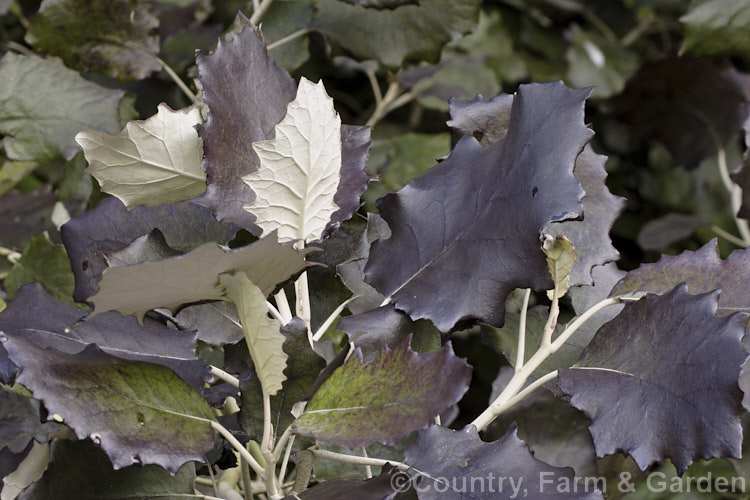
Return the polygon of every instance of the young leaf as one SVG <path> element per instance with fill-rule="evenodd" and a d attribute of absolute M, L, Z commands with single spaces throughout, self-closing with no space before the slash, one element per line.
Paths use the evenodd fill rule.
<path fill-rule="evenodd" d="M 159 39 L 157 31 L 160 21 L 149 12 L 145 4 L 133 4 L 126 0 L 111 0 L 104 2 L 93 0 L 44 0 L 36 14 L 32 19 L 25 40 L 36 49 L 62 58 L 66 65 L 87 72 L 96 72 L 124 80 L 145 78 L 162 67 L 154 57 L 159 51 Z"/>
<path fill-rule="evenodd" d="M 255 372 L 265 394 L 274 395 L 280 390 L 286 377 L 284 373 L 288 356 L 283 350 L 284 337 L 279 331 L 280 325 L 279 320 L 268 318 L 268 309 L 266 303 L 266 294 L 259 287 L 252 283 L 246 274 L 241 271 L 233 275 L 225 274 L 219 275 L 219 283 L 226 291 L 226 295 L 236 306 L 238 316 L 242 325 L 246 342 L 255 368 Z"/>
<path fill-rule="evenodd" d="M 63 353 L 74 354 L 79 352 L 89 344 L 94 343 L 106 353 L 123 359 L 164 365 L 172 369 L 194 388 L 201 390 L 209 373 L 208 366 L 195 355 L 196 345 L 196 336 L 194 332 L 180 332 L 158 325 L 140 326 L 133 317 L 123 316 L 116 312 L 108 312 L 80 323 L 83 311 L 56 301 L 39 284 L 30 284 L 21 288 L 12 302 L 0 315 L 0 330 L 9 336 L 17 335 L 43 348 L 53 348 Z M 15 374 L 16 368 L 12 363 L 8 369 L 0 358 L 0 373 L 8 371 Z M 9 383 L 12 376 L 1 379 Z M 5 351 L 0 344 L 0 354 Z"/>
<path fill-rule="evenodd" d="M 256 194 L 255 200 L 243 208 L 256 216 L 256 223 L 266 233 L 277 230 L 281 242 L 300 240 L 307 242 L 320 239 L 333 214 L 339 208 L 333 201 L 340 179 L 341 161 L 341 121 L 333 106 L 333 101 L 326 93 L 322 83 L 314 84 L 303 77 L 300 81 L 297 97 L 289 104 L 286 116 L 275 128 L 276 139 L 254 142 L 253 147 L 260 160 L 259 170 L 241 178 Z"/>
<path fill-rule="evenodd" d="M 558 83 L 522 85 L 513 103 L 512 118 L 507 136 L 487 148 L 483 147 L 472 137 L 463 137 L 446 160 L 410 182 L 401 190 L 380 200 L 378 206 L 393 233 L 391 238 L 373 243 L 365 272 L 367 281 L 413 319 L 428 318 L 442 331 L 449 331 L 459 320 L 478 319 L 493 325 L 503 325 L 505 297 L 515 288 L 551 289 L 553 285 L 538 236 L 549 223 L 577 216 L 580 212 L 581 186 L 572 175 L 575 159 L 593 133 L 583 124 L 583 104 L 590 90 L 572 90 Z M 535 148 L 526 147 L 533 141 Z"/>
<path fill-rule="evenodd" d="M 688 291 L 692 294 L 700 294 L 721 288 L 718 306 L 718 313 L 724 316 L 736 311 L 750 312 L 750 297 L 743 282 L 737 278 L 744 275 L 750 264 L 750 250 L 743 249 L 733 251 L 724 261 L 720 258 L 717 240 L 715 238 L 696 251 L 686 251 L 676 256 L 663 255 L 657 263 L 644 264 L 628 273 L 613 289 L 609 296 L 614 296 L 638 292 L 644 292 L 661 294 L 670 290 L 680 283 L 686 283 Z"/>
<path fill-rule="evenodd" d="M 51 161 L 60 155 L 70 160 L 78 151 L 74 138 L 77 133 L 84 129 L 99 130 L 114 134 L 120 130 L 119 106 L 125 91 L 107 89 L 82 78 L 77 72 L 68 69 L 57 59 L 45 59 L 35 56 L 18 55 L 8 51 L 0 61 L 0 78 L 4 83 L 0 89 L 0 132 L 5 134 L 2 144 L 9 158 L 19 160 Z"/>
<path fill-rule="evenodd" d="M 305 255 L 314 249 L 299 251 L 290 246 L 279 244 L 274 232 L 252 244 L 239 249 L 231 250 L 213 243 L 207 243 L 186 254 L 154 262 L 147 262 L 130 266 L 106 269 L 99 284 L 99 291 L 88 300 L 94 304 L 95 314 L 115 309 L 124 314 L 137 314 L 141 316 L 150 309 L 161 307 L 175 309 L 183 304 L 205 300 L 220 300 L 224 296 L 217 278 L 220 274 L 236 271 L 244 272 L 261 290 L 265 298 L 277 285 L 305 268 Z"/>
<path fill-rule="evenodd" d="M 416 354 L 410 347 L 410 337 L 393 350 L 385 346 L 370 364 L 363 364 L 359 350 L 331 375 L 314 394 L 303 413 L 293 424 L 295 434 L 310 436 L 323 443 L 338 444 L 352 448 L 378 442 L 393 444 L 410 432 L 430 425 L 435 416 L 458 401 L 468 388 L 472 368 L 455 355 L 449 341 L 439 352 Z"/>
<path fill-rule="evenodd" d="M 206 174 L 208 186 L 205 194 L 198 199 L 200 204 L 212 209 L 218 220 L 226 220 L 257 233 L 259 229 L 253 224 L 254 218 L 242 208 L 254 199 L 253 191 L 240 178 L 256 170 L 259 160 L 252 146 L 254 142 L 273 138 L 274 128 L 286 114 L 288 103 L 295 97 L 295 83 L 286 71 L 280 69 L 268 55 L 264 44 L 250 25 L 229 41 L 219 41 L 216 49 L 208 55 L 199 53 L 196 58 L 203 98 L 208 108 L 207 120 L 196 128 L 203 142 L 204 152 L 202 167 Z M 248 21 L 241 13 L 237 19 Z"/>
<path fill-rule="evenodd" d="M 394 10 L 376 10 L 346 3 L 339 0 L 320 0 L 318 9 L 311 26 L 362 60 L 375 59 L 389 67 L 396 68 L 401 66 L 405 59 L 414 59 L 435 62 L 439 58 L 442 47 L 448 42 L 471 30 L 476 23 L 480 2 L 476 0 L 420 0 L 419 5 L 406 5 Z"/>
<path fill-rule="evenodd" d="M 325 360 L 316 354 L 310 346 L 306 326 L 302 320 L 295 318 L 279 330 L 284 338 L 283 351 L 288 356 L 284 372 L 285 380 L 282 389 L 271 398 L 271 416 L 275 437 L 284 432 L 294 419 L 291 412 L 293 406 L 307 395 L 321 372 L 326 366 Z M 262 436 L 264 415 L 263 410 L 262 392 L 257 376 L 241 382 L 241 392 L 242 402 L 239 418 L 240 427 L 253 439 L 259 441 Z"/>
<path fill-rule="evenodd" d="M 28 488 L 19 496 L 19 500 L 68 500 L 72 498 L 79 500 L 99 500 L 105 498 L 179 498 L 194 494 L 195 466 L 191 462 L 179 468 L 174 475 L 155 465 L 140 466 L 134 465 L 114 470 L 105 454 L 88 440 L 76 441 L 58 439 L 51 443 L 50 464 L 42 477 Z"/>
<path fill-rule="evenodd" d="M 558 385 L 571 399 L 571 404 L 585 413 L 592 421 L 590 428 L 599 457 L 621 451 L 631 455 L 642 469 L 669 457 L 681 475 L 694 460 L 718 457 L 739 457 L 743 431 L 740 423 L 742 395 L 737 385 L 740 369 L 747 356 L 740 342 L 748 317 L 747 313 L 737 313 L 728 317 L 717 317 L 718 292 L 690 296 L 684 283 L 663 295 L 649 295 L 635 303 L 628 304 L 620 315 L 602 327 L 584 352 L 576 367 L 559 371 Z"/>
<path fill-rule="evenodd" d="M 512 499 L 527 496 L 536 500 L 576 499 L 581 500 L 602 500 L 603 496 L 592 483 L 578 484 L 579 489 L 573 490 L 575 483 L 573 469 L 553 467 L 533 457 L 524 442 L 517 437 L 514 424 L 504 437 L 491 443 L 483 442 L 473 425 L 457 431 L 437 425 L 419 433 L 417 439 L 406 451 L 405 462 L 415 469 L 419 484 L 419 500 Z M 481 478 L 484 488 L 480 489 L 476 478 Z M 469 493 L 469 485 L 477 490 Z"/>
<path fill-rule="evenodd" d="M 136 238 L 158 228 L 170 247 L 185 252 L 207 242 L 227 243 L 239 229 L 231 223 L 218 223 L 209 210 L 190 201 L 153 207 L 138 207 L 128 211 L 117 198 L 111 197 L 103 200 L 92 210 L 67 222 L 61 229 L 61 237 L 70 258 L 76 284 L 73 298 L 81 303 L 97 292 L 102 272 L 108 267 L 107 256 L 112 253 L 124 249 Z"/>
<path fill-rule="evenodd" d="M 570 275 L 576 260 L 576 254 L 572 243 L 564 236 L 552 237 L 544 234 L 542 248 L 547 258 L 547 263 L 554 282 L 554 287 L 555 291 L 547 291 L 550 300 L 555 293 L 558 299 L 564 296 L 568 291 L 570 284 Z"/>
<path fill-rule="evenodd" d="M 130 121 L 119 134 L 113 135 L 95 131 L 85 131 L 77 133 L 75 140 L 82 147 L 89 165 L 86 171 L 98 180 L 102 190 L 117 197 L 129 208 L 140 205 L 153 206 L 187 200 L 202 194 L 205 190 L 205 174 L 200 167 L 202 156 L 202 145 L 194 126 L 201 121 L 200 111 L 195 107 L 184 110 L 174 111 L 163 103 L 158 106 L 157 114 L 144 121 Z"/>
<path fill-rule="evenodd" d="M 23 252 L 21 257 L 8 274 L 4 284 L 8 294 L 8 298 L 12 299 L 23 284 L 34 282 L 41 283 L 50 294 L 63 303 L 74 306 L 76 304 L 72 297 L 74 285 L 74 277 L 70 269 L 70 262 L 62 245 L 54 245 L 45 233 L 32 239 Z"/>
<path fill-rule="evenodd" d="M 187 461 L 204 461 L 205 454 L 215 445 L 211 423 L 215 418 L 211 409 L 201 396 L 166 367 L 142 362 L 124 360 L 108 355 L 94 345 L 90 345 L 77 354 L 68 354 L 52 349 L 44 349 L 20 336 L 7 336 L 3 344 L 13 362 L 23 368 L 17 382 L 31 390 L 35 398 L 42 400 L 49 412 L 59 414 L 80 439 L 89 438 L 107 453 L 116 470 L 132 464 L 158 464 L 173 473 Z"/>

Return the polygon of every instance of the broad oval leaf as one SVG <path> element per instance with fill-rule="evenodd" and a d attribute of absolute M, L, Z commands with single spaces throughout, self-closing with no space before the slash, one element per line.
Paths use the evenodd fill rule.
<path fill-rule="evenodd" d="M 255 368 L 255 372 L 265 394 L 274 395 L 280 390 L 286 377 L 283 372 L 286 367 L 287 356 L 283 349 L 284 337 L 279 330 L 281 326 L 278 320 L 269 318 L 266 302 L 266 295 L 254 284 L 250 281 L 245 273 L 240 272 L 234 275 L 224 274 L 219 276 L 219 282 L 226 291 L 227 297 L 234 302 L 243 329 L 246 342 Z"/>
<path fill-rule="evenodd" d="M 463 137 L 446 160 L 410 182 L 400 191 L 379 200 L 378 208 L 393 232 L 391 238 L 373 243 L 365 271 L 367 281 L 413 319 L 428 318 L 442 331 L 448 331 L 460 320 L 477 319 L 499 327 L 504 321 L 504 300 L 514 288 L 550 289 L 553 285 L 539 239 L 540 234 L 549 223 L 577 217 L 580 213 L 582 190 L 573 173 L 575 159 L 593 134 L 583 123 L 583 104 L 591 90 L 572 90 L 558 83 L 522 85 L 514 99 L 508 135 L 488 147 L 483 147 L 472 137 Z"/>
<path fill-rule="evenodd" d="M 679 20 L 684 26 L 684 40 L 680 52 L 711 56 L 728 56 L 733 55 L 747 58 L 750 50 L 750 36 L 747 27 L 750 23 L 750 4 L 742 0 L 702 0 L 692 2 L 687 12 Z"/>
<path fill-rule="evenodd" d="M 602 327 L 584 352 L 576 367 L 559 371 L 558 385 L 571 399 L 571 404 L 585 413 L 592 421 L 590 428 L 597 454 L 602 456 L 621 451 L 631 455 L 643 470 L 655 462 L 670 458 L 681 475 L 696 460 L 717 457 L 740 457 L 742 444 L 741 407 L 742 395 L 737 383 L 741 366 L 748 356 L 740 342 L 748 317 L 747 313 L 737 313 L 728 317 L 717 317 L 718 292 L 690 296 L 684 284 L 663 295 L 648 295 L 636 303 L 628 304 L 620 315 Z"/>
<path fill-rule="evenodd" d="M 514 424 L 509 431 L 499 440 L 489 443 L 482 441 L 475 427 L 469 425 L 459 432 L 442 426 L 435 426 L 419 433 L 417 439 L 405 452 L 405 462 L 412 467 L 418 481 L 419 500 L 502 500 L 528 497 L 537 500 L 575 499 L 580 500 L 601 500 L 605 497 L 597 488 L 598 484 L 590 482 L 577 483 L 572 469 L 554 467 L 534 458 L 523 441 L 518 438 Z"/>
<path fill-rule="evenodd" d="M 322 81 L 315 85 L 304 77 L 300 81 L 297 96 L 288 106 L 287 114 L 275 129 L 275 139 L 255 142 L 253 148 L 260 160 L 259 170 L 241 178 L 256 194 L 255 201 L 243 207 L 257 218 L 255 222 L 266 233 L 277 230 L 280 242 L 302 240 L 306 242 L 320 239 L 332 216 L 339 208 L 333 201 L 340 181 L 341 160 L 341 120 L 333 106 L 333 101 L 326 93 Z"/>
<path fill-rule="evenodd" d="M 200 167 L 202 156 L 202 144 L 194 127 L 201 121 L 200 110 L 196 107 L 175 111 L 163 103 L 158 106 L 158 113 L 146 120 L 129 122 L 119 134 L 113 135 L 95 131 L 80 131 L 74 139 L 82 147 L 89 165 L 86 171 L 99 181 L 102 191 L 116 196 L 129 208 L 140 205 L 153 206 L 187 200 L 202 194 L 205 190 L 205 174 Z"/>
<path fill-rule="evenodd" d="M 202 397 L 169 369 L 163 366 L 116 358 L 105 353 L 92 344 L 77 354 L 68 354 L 52 349 L 41 348 L 19 336 L 7 336 L 2 344 L 8 352 L 11 360 L 22 369 L 17 381 L 32 391 L 35 398 L 42 400 L 49 412 L 59 414 L 80 439 L 89 438 L 107 453 L 116 470 L 132 464 L 158 464 L 173 473 L 184 463 L 190 461 L 204 461 L 205 454 L 214 446 L 213 430 L 209 422 L 215 420 L 212 410 Z"/>
<path fill-rule="evenodd" d="M 352 448 L 378 442 L 393 444 L 410 432 L 430 425 L 436 415 L 460 400 L 467 389 L 471 375 L 471 367 L 463 360 L 455 356 L 450 341 L 437 353 L 415 353 L 410 346 L 409 337 L 392 351 L 386 345 L 372 362 L 363 365 L 359 349 L 324 382 L 311 398 L 303 414 L 292 424 L 295 434 L 310 436 L 323 443 L 343 445 Z"/>
<path fill-rule="evenodd" d="M 291 277 L 306 267 L 305 255 L 315 249 L 296 250 L 289 244 L 279 244 L 274 232 L 267 236 L 245 247 L 231 250 L 214 243 L 205 244 L 186 254 L 158 261 L 105 269 L 99 284 L 99 291 L 89 299 L 94 305 L 94 314 L 116 309 L 123 314 L 137 314 L 141 316 L 150 309 L 161 307 L 174 309 L 183 304 L 205 300 L 219 300 L 223 298 L 223 292 L 217 280 L 220 274 L 241 270 L 259 287 L 265 296 L 271 292 L 277 284 Z"/>
<path fill-rule="evenodd" d="M 8 51 L 0 61 L 0 77 L 4 83 L 0 89 L 0 132 L 5 134 L 2 144 L 9 158 L 19 160 L 50 161 L 61 155 L 66 159 L 71 159 L 78 151 L 74 138 L 77 133 L 85 129 L 101 130 L 114 134 L 120 130 L 119 107 L 125 91 L 107 89 L 84 79 L 76 72 L 67 68 L 57 59 L 44 59 L 40 57 L 19 55 Z"/>
<path fill-rule="evenodd" d="M 25 40 L 36 49 L 61 57 L 68 66 L 88 72 L 93 71 L 124 80 L 145 78 L 155 71 L 161 70 L 161 66 L 155 58 L 159 51 L 159 37 L 157 31 L 159 20 L 149 12 L 147 5 L 130 2 L 126 0 L 44 0 L 31 21 Z"/>

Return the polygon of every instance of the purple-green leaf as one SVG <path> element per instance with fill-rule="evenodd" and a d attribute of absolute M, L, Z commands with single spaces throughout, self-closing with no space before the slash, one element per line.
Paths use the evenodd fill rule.
<path fill-rule="evenodd" d="M 463 360 L 455 356 L 450 341 L 437 353 L 415 353 L 410 346 L 410 337 L 394 349 L 383 347 L 378 357 L 368 364 L 363 364 L 359 349 L 321 385 L 308 403 L 304 413 L 292 424 L 295 434 L 310 436 L 323 443 L 343 445 L 352 448 L 378 442 L 393 444 L 413 430 L 422 429 L 431 424 L 435 416 L 458 401 L 466 391 L 471 377 L 471 367 Z"/>
<path fill-rule="evenodd" d="M 116 470 L 132 464 L 157 464 L 173 473 L 187 461 L 204 461 L 205 454 L 214 447 L 214 437 L 210 422 L 215 420 L 212 410 L 202 397 L 168 368 L 154 364 L 120 359 L 107 354 L 93 344 L 76 354 L 64 353 L 52 348 L 45 349 L 20 336 L 5 336 L 3 344 L 12 361 L 23 369 L 16 380 L 32 391 L 34 397 L 41 400 L 50 413 L 59 414 L 80 439 L 89 438 L 107 453 Z"/>
<path fill-rule="evenodd" d="M 499 440 L 489 443 L 482 441 L 475 427 L 469 426 L 458 432 L 438 425 L 419 433 L 417 439 L 406 451 L 405 462 L 415 469 L 420 500 L 497 500 L 521 498 L 530 498 L 536 500 L 556 500 L 560 499 L 599 500 L 605 498 L 592 482 L 580 484 L 575 483 L 573 469 L 554 467 L 533 457 L 524 442 L 517 437 L 515 425 Z M 577 492 L 572 489 L 574 483 L 578 486 Z M 569 489 L 564 490 L 566 483 Z"/>
<path fill-rule="evenodd" d="M 0 386 L 0 450 L 7 447 L 12 453 L 20 453 L 28 446 L 32 439 L 42 443 L 47 443 L 50 434 L 59 430 L 59 425 L 54 422 L 40 422 L 40 406 L 39 402 Z"/>
<path fill-rule="evenodd" d="M 572 90 L 558 83 L 522 85 L 514 99 L 508 135 L 485 148 L 472 137 L 463 137 L 446 160 L 410 182 L 400 191 L 379 200 L 378 208 L 393 232 L 391 238 L 373 243 L 365 272 L 367 281 L 413 319 L 428 318 L 442 331 L 448 331 L 460 320 L 480 320 L 496 326 L 504 324 L 504 300 L 514 288 L 552 289 L 553 285 L 539 239 L 540 233 L 552 222 L 578 217 L 581 211 L 582 188 L 572 173 L 576 158 L 593 134 L 583 123 L 583 107 L 590 90 Z"/>
<path fill-rule="evenodd" d="M 747 313 L 737 313 L 728 317 L 717 317 L 718 292 L 690 296 L 684 283 L 663 295 L 648 295 L 636 303 L 628 304 L 620 315 L 602 327 L 584 352 L 576 367 L 560 371 L 558 383 L 563 392 L 571 397 L 571 404 L 585 413 L 591 420 L 590 429 L 598 457 L 621 451 L 632 456 L 642 469 L 667 458 L 671 459 L 681 475 L 693 461 L 718 457 L 740 457 L 742 444 L 741 409 L 742 394 L 736 382 L 747 355 L 740 342 L 748 317 Z"/>
<path fill-rule="evenodd" d="M 724 260 L 720 258 L 717 239 L 713 239 L 696 251 L 686 251 L 676 256 L 663 255 L 657 263 L 644 264 L 628 273 L 612 290 L 610 297 L 637 292 L 644 292 L 660 294 L 670 290 L 680 283 L 686 283 L 690 294 L 699 294 L 721 288 L 718 306 L 718 314 L 725 315 L 738 311 L 750 312 L 750 295 L 747 291 L 744 277 L 750 264 L 750 251 L 743 249 L 734 251 Z"/>

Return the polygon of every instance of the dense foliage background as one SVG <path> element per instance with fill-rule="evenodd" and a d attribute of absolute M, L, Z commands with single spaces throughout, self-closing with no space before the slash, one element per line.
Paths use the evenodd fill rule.
<path fill-rule="evenodd" d="M 721 257 L 750 242 L 747 224 L 735 215 L 750 215 L 738 186 L 750 188 L 746 171 L 723 179 L 720 162 L 732 171 L 740 167 L 750 129 L 743 130 L 750 91 L 750 3 L 744 0 L 425 0 L 409 2 L 322 0 L 280 0 L 259 2 L 232 0 L 47 0 L 43 2 L 0 0 L 0 135 L 4 136 L 0 150 L 0 311 L 24 283 L 38 282 L 60 302 L 85 307 L 73 300 L 75 281 L 59 230 L 62 224 L 91 210 L 107 197 L 85 169 L 88 163 L 72 138 L 83 129 L 118 133 L 129 120 L 150 118 L 163 101 L 176 110 L 193 104 L 186 94 L 197 91 L 195 49 L 206 55 L 215 48 L 218 37 L 238 31 L 237 11 L 261 20 L 259 29 L 273 59 L 296 79 L 323 80 L 344 123 L 372 126 L 372 143 L 366 167 L 375 179 L 368 185 L 360 215 L 377 211 L 375 201 L 433 166 L 456 142 L 447 125 L 450 100 L 514 93 L 520 84 L 561 80 L 573 88 L 596 87 L 586 104 L 586 121 L 595 132 L 593 150 L 607 156 L 608 188 L 628 202 L 609 234 L 621 256 L 617 266 L 626 271 L 667 254 L 697 249 L 717 235 Z M 471 388 L 459 404 L 452 427 L 458 428 L 474 419 L 487 405 L 494 382 L 504 363 L 501 357 L 476 339 L 487 336 L 478 327 L 453 335 L 454 348 L 475 367 Z M 519 422 L 519 435 L 543 453 L 545 419 L 573 417 L 530 405 L 525 417 L 514 416 Z M 750 466 L 748 460 L 715 460 L 693 466 L 720 475 L 741 475 L 750 479 Z M 324 317 L 349 294 L 341 283 L 333 280 L 314 299 Z M 28 450 L 0 449 L 0 476 L 12 472 Z M 599 472 L 613 475 L 622 470 L 641 475 L 630 459 L 599 460 Z M 627 498 L 721 498 L 721 494 L 655 494 L 643 490 Z M 316 470 L 317 477 L 360 477 L 361 470 L 331 466 L 331 470 Z M 350 257 L 335 254 L 335 245 L 357 230 L 346 227 L 329 243 L 330 265 Z M 68 450 L 84 466 L 96 450 Z M 584 427 L 575 429 L 581 450 L 589 450 Z M 253 238 L 242 231 L 231 244 L 237 247 Z M 345 336 L 333 326 L 328 335 L 340 343 Z M 669 463 L 658 466 L 668 474 L 676 473 Z M 563 317 L 572 316 L 571 304 L 564 304 Z M 175 79 L 185 82 L 190 90 L 181 89 Z"/>

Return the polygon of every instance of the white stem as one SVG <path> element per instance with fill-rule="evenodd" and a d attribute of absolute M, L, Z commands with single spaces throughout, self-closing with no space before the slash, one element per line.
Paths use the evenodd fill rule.
<path fill-rule="evenodd" d="M 542 346 L 549 346 L 551 343 L 552 334 L 556 326 L 559 315 L 559 301 L 557 284 L 555 284 L 555 288 L 553 290 L 553 296 L 549 315 L 543 331 Z"/>
<path fill-rule="evenodd" d="M 376 108 L 382 105 L 383 97 L 380 87 L 375 74 L 373 71 L 367 71 L 366 74 L 372 89 L 376 104 Z"/>
<path fill-rule="evenodd" d="M 263 404 L 264 424 L 263 429 L 261 445 L 260 444 L 261 453 L 264 453 L 268 450 L 272 450 L 273 443 L 271 442 L 272 438 L 271 407 L 270 402 L 270 396 L 262 387 L 263 391 L 262 398 Z"/>
<path fill-rule="evenodd" d="M 371 465 L 365 465 L 365 471 L 366 479 L 370 479 L 373 477 Z M 365 447 L 361 447 L 362 456 L 365 458 L 369 458 Z"/>
<path fill-rule="evenodd" d="M 526 381 L 539 366 L 551 355 L 561 348 L 571 336 L 589 319 L 599 311 L 609 306 L 621 303 L 624 299 L 620 296 L 603 300 L 596 304 L 570 323 L 555 341 L 547 344 L 543 343 L 536 352 L 521 369 L 517 370 L 505 388 L 490 406 L 471 423 L 480 431 L 483 430 L 498 416 L 497 409 L 502 407 L 522 389 Z"/>
<path fill-rule="evenodd" d="M 295 282 L 296 302 L 296 308 L 297 316 L 302 319 L 307 327 L 310 344 L 312 347 L 313 341 L 311 327 L 311 313 L 309 293 L 308 279 L 306 271 L 304 271 Z"/>
<path fill-rule="evenodd" d="M 721 237 L 725 239 L 735 245 L 743 248 L 747 246 L 745 242 L 741 239 L 726 231 L 720 227 L 716 225 L 711 225 L 711 229 L 716 235 Z"/>
<path fill-rule="evenodd" d="M 287 297 L 283 288 L 274 296 L 278 310 L 283 319 L 282 323 L 285 324 L 289 322 L 293 317 Z"/>
<path fill-rule="evenodd" d="M 177 74 L 167 63 L 157 56 L 153 56 L 156 61 L 160 64 L 162 68 L 178 86 L 185 95 L 189 98 L 191 102 L 195 102 L 196 96 L 182 80 Z"/>
<path fill-rule="evenodd" d="M 338 317 L 346 306 L 355 299 L 355 297 L 351 297 L 338 306 L 325 321 L 319 328 L 313 336 L 312 339 L 316 341 L 320 340 L 333 323 Z"/>
<path fill-rule="evenodd" d="M 286 44 L 312 31 L 310 28 L 304 28 L 288 35 L 276 41 L 271 43 L 267 45 L 267 50 L 270 51 Z"/>
<path fill-rule="evenodd" d="M 239 379 L 226 372 L 215 366 L 211 365 L 210 368 L 212 375 L 213 375 L 223 381 L 228 383 L 234 387 L 238 389 L 240 388 L 240 384 Z"/>
<path fill-rule="evenodd" d="M 734 184 L 729 175 L 726 159 L 726 153 L 723 147 L 718 147 L 717 157 L 717 161 L 721 178 L 726 190 L 730 193 L 731 210 L 741 237 L 744 243 L 744 247 L 750 246 L 750 227 L 747 220 L 738 217 L 737 214 L 742 204 L 742 190 L 739 185 Z"/>
<path fill-rule="evenodd" d="M 292 435 L 287 444 L 284 455 L 281 465 L 279 475 L 279 484 L 283 486 L 285 479 L 287 466 L 292 449 L 294 441 L 296 436 Z"/>
<path fill-rule="evenodd" d="M 285 324 L 289 321 L 285 321 L 284 317 L 276 307 L 269 301 L 266 302 L 269 313 L 276 319 L 283 324 Z"/>
<path fill-rule="evenodd" d="M 512 408 L 515 405 L 537 389 L 558 376 L 558 371 L 556 370 L 549 373 L 538 379 L 519 392 L 503 404 L 495 408 L 497 416 Z"/>
<path fill-rule="evenodd" d="M 399 82 L 394 81 L 389 84 L 388 89 L 380 102 L 376 103 L 376 107 L 371 116 L 365 125 L 372 127 L 390 110 L 389 107 L 397 98 L 399 93 L 400 87 Z"/>
<path fill-rule="evenodd" d="M 515 370 L 519 370 L 523 367 L 525 355 L 526 324 L 528 307 L 531 291 L 531 289 L 526 289 L 524 293 L 524 297 L 520 314 L 517 350 L 517 353 L 515 366 Z"/>
<path fill-rule="evenodd" d="M 282 451 L 288 440 L 293 438 L 294 436 L 292 433 L 291 425 L 287 427 L 287 428 L 277 441 L 275 446 L 273 455 L 274 457 L 274 461 L 278 461 L 281 455 Z"/>
<path fill-rule="evenodd" d="M 316 458 L 330 460 L 357 465 L 382 467 L 389 464 L 403 471 L 408 471 L 411 467 L 406 464 L 396 461 L 365 457 L 343 454 L 320 449 L 310 450 Z"/>
<path fill-rule="evenodd" d="M 250 19 L 250 22 L 253 26 L 257 26 L 263 16 L 270 6 L 274 0 L 262 0 L 256 9 L 254 9 L 253 13 Z"/>

